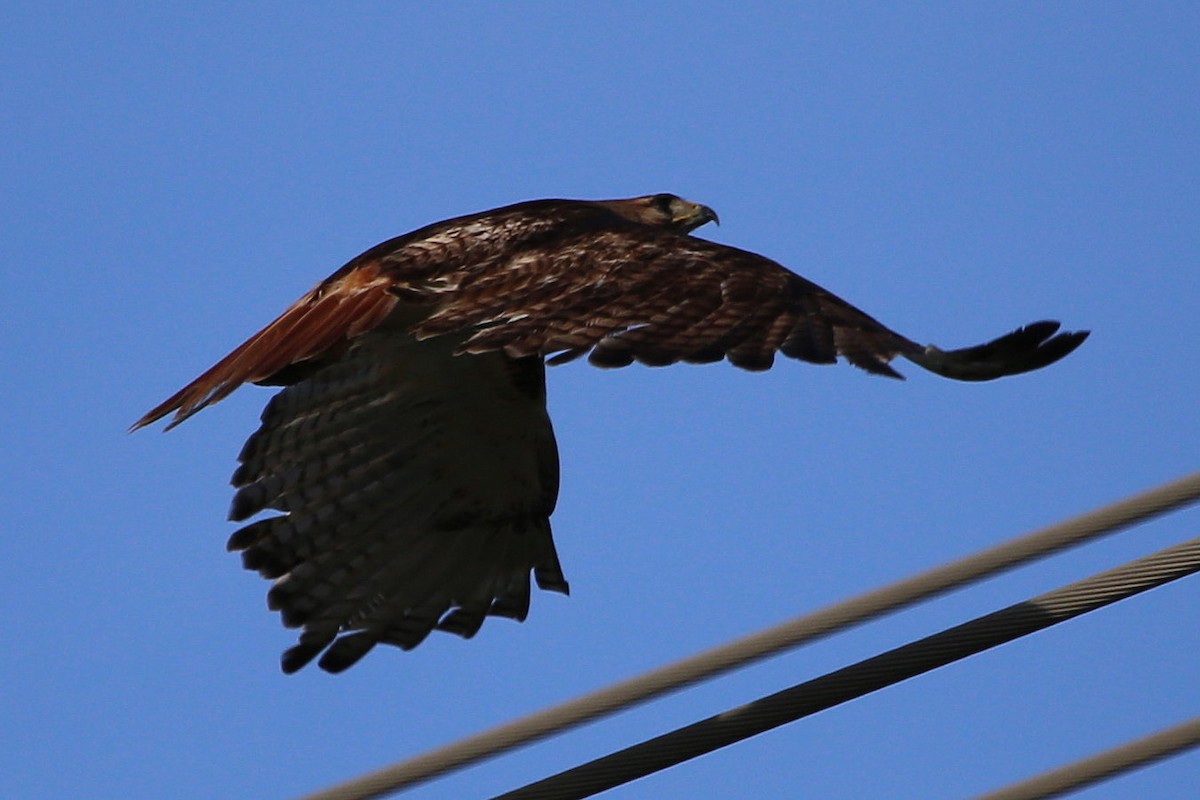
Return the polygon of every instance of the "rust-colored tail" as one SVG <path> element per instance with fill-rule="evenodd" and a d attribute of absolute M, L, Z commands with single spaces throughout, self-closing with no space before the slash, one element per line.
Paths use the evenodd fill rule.
<path fill-rule="evenodd" d="M 345 342 L 379 325 L 395 305 L 398 299 L 386 290 L 391 282 L 379 272 L 378 262 L 368 262 L 332 282 L 324 283 L 303 296 L 274 320 L 193 381 L 147 413 L 130 427 L 132 432 L 175 412 L 167 429 L 172 428 L 203 408 L 224 398 L 244 383 L 266 380 L 289 366 L 318 359 L 345 346 Z"/>

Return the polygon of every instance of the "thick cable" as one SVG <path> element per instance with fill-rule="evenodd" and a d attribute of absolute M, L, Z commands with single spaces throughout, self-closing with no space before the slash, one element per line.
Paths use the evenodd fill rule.
<path fill-rule="evenodd" d="M 499 796 L 492 800 L 578 800 L 645 776 L 975 654 L 1185 576 L 1200 571 L 1200 537 L 1062 587 L 728 711 L 643 742 Z"/>
<path fill-rule="evenodd" d="M 828 606 L 767 629 L 541 711 L 495 727 L 305 797 L 304 800 L 366 800 L 425 781 L 556 733 L 761 659 L 800 644 L 899 609 L 965 584 L 1093 539 L 1200 499 L 1200 471 L 1175 481 L 886 586 Z"/>
<path fill-rule="evenodd" d="M 1178 725 L 1063 766 L 978 797 L 974 800 L 1040 800 L 1059 796 L 1182 752 L 1200 745 L 1200 716 Z"/>

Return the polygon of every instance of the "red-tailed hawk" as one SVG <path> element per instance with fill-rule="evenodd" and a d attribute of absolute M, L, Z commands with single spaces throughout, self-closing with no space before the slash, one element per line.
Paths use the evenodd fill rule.
<path fill-rule="evenodd" d="M 728 361 L 747 370 L 767 370 L 777 353 L 821 365 L 842 358 L 869 372 L 899 378 L 888 363 L 898 355 L 948 379 L 980 381 L 1037 369 L 1068 355 L 1088 333 L 1059 333 L 1056 322 L 1038 322 L 976 347 L 948 351 L 915 343 L 825 290 L 764 257 L 688 235 L 717 216 L 711 209 L 668 194 L 610 201 L 538 200 L 439 222 L 377 245 L 350 261 L 206 372 L 136 422 L 137 429 L 174 412 L 169 428 L 248 382 L 286 386 L 266 405 L 261 426 L 240 452 L 230 519 L 239 521 L 277 510 L 233 533 L 227 548 L 241 552 L 245 566 L 274 581 L 267 600 L 288 627 L 302 627 L 298 644 L 283 654 L 282 669 L 294 673 L 323 651 L 319 666 L 331 672 L 345 670 L 380 642 L 410 649 L 436 629 L 471 637 L 489 614 L 524 620 L 530 601 L 530 571 L 541 589 L 568 592 L 549 528 L 560 479 L 556 446 L 545 404 L 544 366 L 582 357 L 602 367 Z"/>

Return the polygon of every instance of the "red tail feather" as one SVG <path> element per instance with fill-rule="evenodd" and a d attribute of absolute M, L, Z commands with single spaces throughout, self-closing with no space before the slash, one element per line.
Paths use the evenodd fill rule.
<path fill-rule="evenodd" d="M 377 326 L 397 303 L 397 298 L 386 290 L 391 281 L 380 275 L 377 262 L 367 262 L 334 283 L 327 283 L 306 294 L 274 320 L 193 381 L 142 417 L 130 429 L 136 430 L 175 412 L 175 417 L 167 427 L 173 427 L 203 408 L 222 399 L 244 383 L 264 380 L 290 365 L 319 358 L 344 342 Z"/>

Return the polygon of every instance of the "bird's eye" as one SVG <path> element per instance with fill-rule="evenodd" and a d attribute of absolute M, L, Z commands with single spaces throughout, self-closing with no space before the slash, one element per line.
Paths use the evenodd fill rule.
<path fill-rule="evenodd" d="M 651 201 L 655 208 L 665 213 L 670 214 L 673 210 L 673 204 L 676 199 L 674 195 L 668 194 L 658 194 L 653 197 Z"/>

